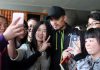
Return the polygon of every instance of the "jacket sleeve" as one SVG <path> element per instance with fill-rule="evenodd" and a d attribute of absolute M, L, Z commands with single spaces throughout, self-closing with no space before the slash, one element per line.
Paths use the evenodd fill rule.
<path fill-rule="evenodd" d="M 8 42 L 4 37 L 2 33 L 0 36 L 0 45 L 5 45 L 2 47 L 5 48 L 7 46 Z M 3 46 L 0 46 L 1 47 Z"/>
<path fill-rule="evenodd" d="M 27 69 L 33 65 L 36 61 L 38 58 L 39 57 L 41 56 L 41 53 L 37 51 L 36 50 L 35 54 L 31 55 L 29 58 L 25 59 L 23 59 L 22 62 L 21 60 L 19 65 L 21 65 L 22 69 Z"/>

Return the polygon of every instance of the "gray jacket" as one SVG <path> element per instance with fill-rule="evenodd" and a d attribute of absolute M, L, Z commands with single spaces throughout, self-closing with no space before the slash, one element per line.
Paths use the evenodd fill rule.
<path fill-rule="evenodd" d="M 100 70 L 100 58 L 98 58 L 95 60 L 92 59 L 91 56 L 87 56 L 87 57 L 78 61 L 77 62 L 77 70 Z"/>

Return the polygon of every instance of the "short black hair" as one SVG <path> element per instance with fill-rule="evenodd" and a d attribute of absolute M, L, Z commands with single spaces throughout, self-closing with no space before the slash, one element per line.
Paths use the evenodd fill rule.
<path fill-rule="evenodd" d="M 90 28 L 90 29 L 86 31 L 85 35 L 85 39 L 90 38 L 96 38 L 97 41 L 100 45 L 100 28 Z"/>
<path fill-rule="evenodd" d="M 100 10 L 94 10 L 90 12 L 89 18 L 91 18 L 95 20 L 100 21 Z"/>

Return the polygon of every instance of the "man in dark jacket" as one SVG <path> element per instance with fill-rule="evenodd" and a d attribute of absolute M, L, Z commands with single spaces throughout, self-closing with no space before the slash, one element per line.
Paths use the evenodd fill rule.
<path fill-rule="evenodd" d="M 61 55 L 64 50 L 68 48 L 71 34 L 76 34 L 74 35 L 80 36 L 81 32 L 76 29 L 71 27 L 66 23 L 67 17 L 65 14 L 65 10 L 62 8 L 57 6 L 53 6 L 49 9 L 48 14 L 48 15 L 47 19 L 49 19 L 51 28 L 52 28 L 51 36 L 51 40 L 52 44 L 51 42 L 52 47 L 51 56 L 51 70 L 61 70 L 59 65 L 61 60 Z"/>

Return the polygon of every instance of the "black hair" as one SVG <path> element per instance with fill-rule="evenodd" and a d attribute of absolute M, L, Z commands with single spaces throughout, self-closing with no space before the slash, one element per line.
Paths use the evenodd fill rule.
<path fill-rule="evenodd" d="M 36 50 L 37 50 L 37 45 L 38 47 L 37 42 L 35 35 L 40 25 L 45 24 L 46 26 L 47 31 L 46 29 L 47 33 L 46 31 L 47 34 L 46 39 L 49 35 L 50 31 L 50 29 L 47 22 L 45 21 L 41 21 L 37 23 L 35 27 L 33 27 L 32 34 L 32 40 L 30 44 L 30 48 L 32 51 L 32 48 Z"/>
<path fill-rule="evenodd" d="M 24 28 L 27 29 L 28 29 L 28 24 L 24 19 L 24 23 L 22 24 L 24 24 Z"/>
<path fill-rule="evenodd" d="M 100 10 L 94 10 L 90 12 L 89 18 L 91 18 L 95 20 L 100 21 Z"/>
<path fill-rule="evenodd" d="M 100 45 L 100 28 L 90 28 L 90 29 L 86 31 L 85 35 L 85 39 L 90 38 L 96 38 L 97 41 Z"/>
<path fill-rule="evenodd" d="M 34 21 L 38 22 L 38 19 L 34 18 L 31 18 L 29 19 L 28 20 L 28 21 L 32 20 L 36 20 Z"/>
<path fill-rule="evenodd" d="M 28 31 L 23 39 L 21 39 L 21 44 L 25 43 L 27 41 Z M 28 29 L 28 25 L 26 21 L 24 19 L 24 27 L 27 32 Z"/>

